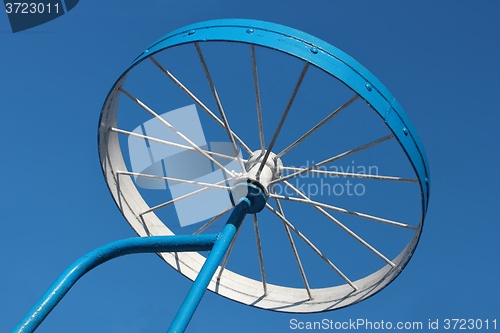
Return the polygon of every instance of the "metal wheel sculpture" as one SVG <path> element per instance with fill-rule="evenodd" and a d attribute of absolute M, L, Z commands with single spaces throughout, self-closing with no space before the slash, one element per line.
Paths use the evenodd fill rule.
<path fill-rule="evenodd" d="M 162 222 L 160 212 L 181 200 L 212 191 L 231 190 L 233 202 L 242 183 L 261 189 L 265 195 L 266 207 L 262 212 L 253 212 L 254 250 L 257 274 L 247 277 L 226 267 L 234 241 L 209 286 L 210 290 L 235 301 L 269 310 L 306 313 L 331 310 L 357 303 L 377 293 L 396 278 L 411 258 L 419 240 L 429 199 L 429 169 L 423 147 L 412 125 L 398 102 L 376 78 L 356 61 L 330 44 L 300 31 L 268 22 L 235 19 L 210 21 L 191 25 L 168 34 L 147 48 L 131 65 L 113 86 L 103 106 L 99 127 L 99 154 L 105 178 L 118 207 L 139 236 L 173 235 L 174 231 Z M 389 193 L 386 198 L 389 215 L 400 206 L 394 200 L 403 198 L 404 205 L 410 201 L 417 207 L 418 216 L 407 220 L 398 220 L 367 214 L 366 209 L 384 213 L 374 204 L 358 199 L 366 207 L 352 210 L 335 206 L 341 199 L 333 194 L 321 201 L 293 185 L 293 179 L 311 175 L 311 181 L 334 181 L 335 177 L 349 177 L 379 184 L 393 184 L 410 187 L 418 193 L 416 197 L 405 197 L 404 192 Z M 227 175 L 227 180 L 211 183 L 133 171 L 127 158 L 126 140 L 143 140 L 146 146 L 157 144 L 197 153 Z M 179 98 L 189 98 L 210 117 L 214 128 L 223 132 L 234 150 L 234 154 L 216 152 L 187 137 L 176 125 L 162 118 L 145 96 L 155 92 L 168 95 L 172 105 L 179 105 Z M 332 163 L 376 149 L 365 157 L 381 156 L 396 168 L 403 164 L 377 149 L 390 143 L 402 155 L 406 155 L 404 170 L 412 170 L 416 176 L 384 175 L 340 171 L 324 168 Z M 290 79 L 284 78 L 283 88 L 292 87 L 280 111 L 266 100 L 262 71 L 257 72 L 257 63 L 267 56 L 285 57 L 302 70 L 289 75 L 299 77 L 289 86 Z M 335 138 L 335 129 L 326 130 L 342 110 L 354 108 L 369 107 L 386 132 L 374 140 L 357 134 L 353 140 Z M 322 86 L 327 95 L 318 97 L 312 96 L 310 100 L 324 99 L 331 108 L 323 116 L 313 110 L 299 110 L 300 87 L 307 84 L 307 72 L 315 77 L 321 75 L 343 87 L 350 96 L 338 105 L 334 106 L 336 96 L 333 88 Z M 150 203 L 151 199 L 137 183 L 142 179 L 176 182 L 194 185 L 192 193 L 162 202 Z M 271 281 L 268 271 L 277 268 L 266 263 L 270 248 L 281 256 L 286 253 L 295 260 L 293 268 L 300 277 L 301 286 Z M 205 260 L 201 253 L 159 253 L 168 264 L 191 280 L 195 279 Z M 129 123 L 120 116 L 124 108 L 157 120 L 166 132 L 175 133 L 182 143 L 166 141 L 160 136 L 134 130 L 140 123 Z M 226 84 L 218 91 L 219 82 L 243 79 L 241 75 L 230 71 L 222 72 L 212 69 L 230 64 L 217 58 L 232 47 L 247 54 L 245 59 L 235 55 L 232 61 L 246 63 L 248 85 Z M 363 266 L 357 258 L 358 252 L 332 252 L 328 249 L 339 242 L 336 237 L 345 237 L 367 252 L 377 264 L 349 276 L 349 266 Z M 365 238 L 373 238 L 387 231 L 374 231 L 374 225 L 404 233 L 404 238 L 387 230 L 390 244 L 393 240 L 400 247 L 395 255 L 387 255 Z M 201 85 L 200 80 L 175 74 L 182 71 L 180 63 L 190 57 L 198 58 L 185 72 L 203 74 L 205 88 L 190 88 Z M 279 225 L 287 246 L 265 245 L 264 239 L 278 242 L 278 237 L 262 231 L 272 225 Z M 244 97 L 236 108 L 227 100 L 241 97 L 223 93 L 224 88 L 252 95 L 253 105 L 249 105 Z M 162 75 L 169 88 L 150 87 L 147 75 Z M 308 130 L 287 127 L 287 118 L 299 114 Z M 127 78 L 139 69 L 145 69 L 147 76 L 137 78 L 136 85 L 125 85 Z M 228 211 L 230 207 L 211 219 L 194 233 L 201 233 Z M 293 218 L 303 210 L 311 217 L 301 224 Z M 320 289 L 311 282 L 313 274 L 321 275 Z M 309 160 L 308 152 L 319 161 L 300 167 L 295 167 Z M 232 160 L 241 170 L 235 171 L 230 169 L 224 159 Z M 270 128 L 274 126 L 270 141 L 263 128 Z M 308 270 L 312 261 L 325 267 Z M 311 262 L 303 260 L 306 252 L 315 257 Z M 284 194 L 275 188 L 279 185 L 286 190 Z M 360 222 L 344 222 L 348 217 Z M 363 234 L 363 226 L 367 226 L 368 234 Z M 308 142 L 314 143 L 311 148 L 305 148 Z M 342 144 L 347 149 L 337 151 Z M 272 70 L 273 65 L 262 66 Z"/>

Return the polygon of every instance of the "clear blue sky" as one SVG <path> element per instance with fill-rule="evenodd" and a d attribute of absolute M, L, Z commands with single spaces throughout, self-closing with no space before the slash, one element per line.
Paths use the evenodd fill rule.
<path fill-rule="evenodd" d="M 51 22 L 13 35 L 6 14 L 0 14 L 0 108 L 2 124 L 0 145 L 2 154 L 0 204 L 1 209 L 0 274 L 0 332 L 7 332 L 17 323 L 65 268 L 79 257 L 97 247 L 115 240 L 136 236 L 114 204 L 102 175 L 97 152 L 97 124 L 102 103 L 115 80 L 146 47 L 168 32 L 191 23 L 220 18 L 251 18 L 284 24 L 314 35 L 334 45 L 355 58 L 383 82 L 401 104 L 416 128 L 428 155 L 432 177 L 430 205 L 422 237 L 413 258 L 400 276 L 382 292 L 359 304 L 333 312 L 305 315 L 283 314 L 248 307 L 207 292 L 188 329 L 192 332 L 290 332 L 290 319 L 302 321 L 320 321 L 325 319 L 342 322 L 361 318 L 372 321 L 421 322 L 427 327 L 428 320 L 465 319 L 500 320 L 500 290 L 498 286 L 500 244 L 497 239 L 500 231 L 497 207 L 500 199 L 497 171 L 499 165 L 497 124 L 499 120 L 498 87 L 500 48 L 498 43 L 500 6 L 497 2 L 447 1 L 434 2 L 368 1 L 254 1 L 250 2 L 218 1 L 107 1 L 104 6 L 99 1 L 81 1 L 71 12 Z M 80 280 L 36 332 L 165 332 L 192 283 L 154 255 L 145 254 L 120 258 L 98 268 Z M 287 84 L 291 87 L 300 71 L 298 67 Z M 291 118 L 289 126 L 301 126 L 300 118 Z"/>

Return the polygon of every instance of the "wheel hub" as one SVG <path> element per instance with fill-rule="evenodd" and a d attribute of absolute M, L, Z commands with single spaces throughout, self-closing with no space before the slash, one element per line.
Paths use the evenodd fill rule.
<path fill-rule="evenodd" d="M 283 164 L 280 158 L 276 158 L 276 154 L 271 152 L 268 157 L 260 172 L 259 171 L 264 158 L 265 153 L 258 149 L 257 151 L 253 152 L 246 163 L 246 171 L 247 173 L 236 180 L 230 195 L 232 203 L 235 205 L 243 200 L 248 201 L 250 208 L 250 213 L 255 213 L 259 212 L 264 208 L 270 193 L 270 183 L 281 176 Z"/>
<path fill-rule="evenodd" d="M 246 178 L 252 180 L 252 182 L 260 184 L 263 188 L 267 197 L 269 193 L 269 186 L 270 182 L 279 178 L 282 174 L 283 163 L 280 158 L 276 158 L 276 154 L 271 151 L 259 175 L 259 169 L 261 165 L 264 158 L 265 153 L 260 150 L 254 151 L 246 163 L 247 173 Z"/>

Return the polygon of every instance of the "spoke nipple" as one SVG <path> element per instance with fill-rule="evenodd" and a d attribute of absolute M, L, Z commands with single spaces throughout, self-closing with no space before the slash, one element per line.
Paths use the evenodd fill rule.
<path fill-rule="evenodd" d="M 316 47 L 312 47 L 311 49 L 310 47 L 310 51 L 314 54 L 317 54 L 318 53 L 318 49 Z"/>
<path fill-rule="evenodd" d="M 247 33 L 252 34 L 254 31 L 254 29 L 250 28 L 246 30 Z"/>
<path fill-rule="evenodd" d="M 188 35 L 191 35 L 195 33 L 197 31 L 193 30 L 190 30 L 188 33 Z"/>
<path fill-rule="evenodd" d="M 370 84 L 366 84 L 365 87 L 368 91 L 371 91 L 372 90 L 372 86 Z"/>

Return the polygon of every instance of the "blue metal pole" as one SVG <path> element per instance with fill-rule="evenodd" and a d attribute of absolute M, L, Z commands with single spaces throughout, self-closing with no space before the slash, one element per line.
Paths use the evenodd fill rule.
<path fill-rule="evenodd" d="M 212 249 L 217 239 L 220 239 L 220 234 L 210 234 L 206 235 L 166 236 L 160 236 L 136 238 L 121 240 L 105 245 L 87 254 L 76 261 L 67 269 L 66 269 L 46 292 L 26 315 L 10 333 L 31 333 L 37 328 L 51 311 L 59 302 L 80 277 L 99 265 L 111 259 L 125 255 L 137 253 L 177 252 L 194 251 L 206 251 Z"/>
<path fill-rule="evenodd" d="M 234 209 L 225 226 L 221 232 L 204 264 L 179 310 L 170 327 L 167 333 L 180 332 L 184 332 L 191 319 L 203 296 L 214 274 L 244 218 L 249 211 L 250 205 L 250 200 L 244 197 Z"/>

